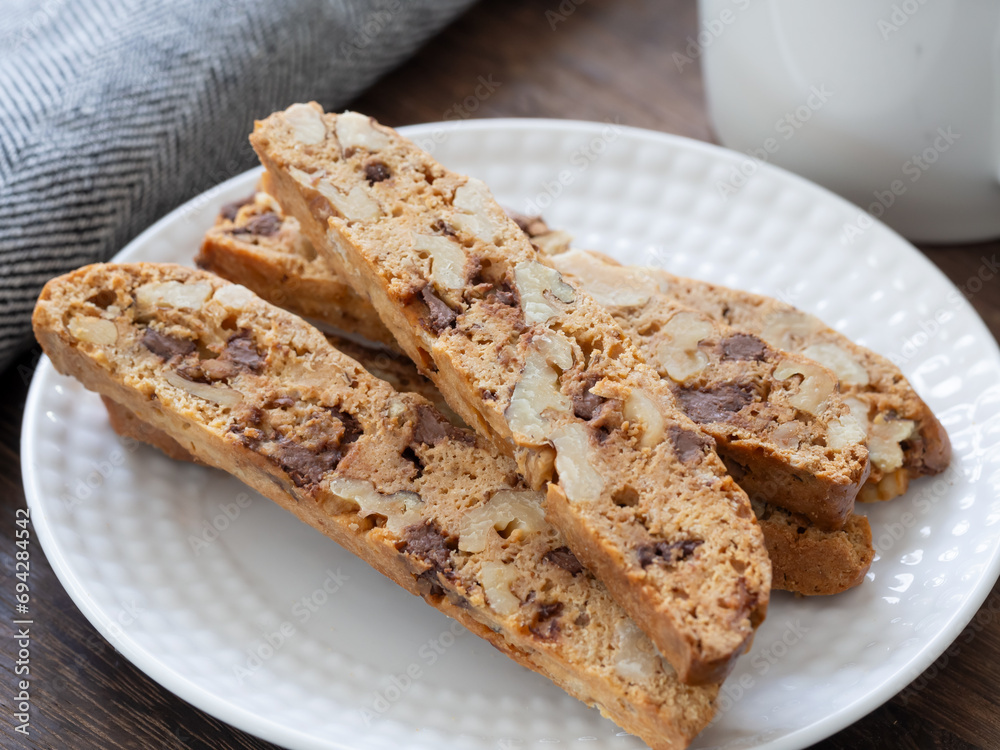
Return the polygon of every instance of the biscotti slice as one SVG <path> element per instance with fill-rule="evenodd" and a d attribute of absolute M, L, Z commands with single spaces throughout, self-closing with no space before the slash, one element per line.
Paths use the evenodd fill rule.
<path fill-rule="evenodd" d="M 874 555 L 869 524 L 864 517 L 851 515 L 844 529 L 836 532 L 821 532 L 803 518 L 760 502 L 752 502 L 753 507 L 762 531 L 772 566 L 772 587 L 808 596 L 840 593 L 863 582 Z M 106 397 L 102 398 L 109 415 L 109 422 L 116 433 L 151 445 L 175 460 L 197 461 L 194 457 L 165 432 L 142 421 L 126 408 Z M 366 360 L 361 356 L 352 357 L 368 369 Z"/>
<path fill-rule="evenodd" d="M 943 426 L 909 383 L 898 367 L 887 358 L 852 341 L 814 316 L 776 299 L 701 281 L 677 276 L 658 268 L 642 268 L 639 272 L 658 288 L 659 293 L 745 333 L 757 336 L 773 347 L 805 356 L 827 367 L 838 376 L 841 395 L 867 433 L 871 473 L 856 499 L 867 502 L 887 500 L 905 493 L 910 479 L 940 473 L 946 469 L 951 459 L 950 440 Z M 561 243 L 549 246 L 554 254 L 565 251 L 568 245 Z M 590 254 L 613 264 L 617 263 L 597 253 Z"/>
<path fill-rule="evenodd" d="M 337 273 L 370 300 L 403 349 L 435 383 L 447 401 L 465 421 L 514 456 L 532 488 L 547 487 L 547 513 L 578 558 L 601 579 L 687 683 L 717 681 L 727 674 L 765 614 L 770 588 L 770 568 L 761 533 L 747 499 L 714 452 L 711 440 L 677 409 L 669 390 L 606 311 L 544 263 L 516 223 L 504 213 L 481 182 L 447 171 L 407 140 L 358 113 L 324 116 L 318 105 L 296 105 L 257 124 L 251 141 L 272 178 L 274 194 Z"/>
<path fill-rule="evenodd" d="M 835 532 L 825 532 L 815 527 L 804 517 L 765 503 L 754 501 L 753 505 L 763 531 L 773 570 L 772 587 L 808 596 L 837 594 L 859 585 L 863 582 L 874 558 L 871 528 L 866 517 L 854 514 L 849 517 L 843 529 Z"/>
<path fill-rule="evenodd" d="M 806 595 L 839 593 L 862 582 L 874 555 L 867 519 L 852 515 L 841 531 L 821 531 L 800 515 L 780 511 L 759 500 L 752 503 L 767 546 L 772 566 L 772 587 Z M 280 232 L 276 241 L 265 246 L 256 243 L 240 249 L 239 234 L 224 243 L 216 242 L 216 233 L 209 231 L 201 251 L 221 261 L 215 265 L 222 269 L 235 269 L 236 279 L 253 284 L 256 278 L 287 278 L 294 286 L 296 270 L 285 263 L 284 256 L 298 253 L 298 248 L 307 243 L 298 234 L 298 222 L 290 217 L 284 217 L 277 205 L 272 208 L 283 222 L 295 222 L 294 231 Z M 440 394 L 407 360 L 403 362 L 377 351 L 339 339 L 331 339 L 333 345 L 355 359 L 377 376 L 388 380 L 398 390 L 409 390 L 408 383 L 420 388 L 418 392 L 448 414 L 454 414 L 443 405 Z M 569 237 L 566 233 L 550 229 L 541 219 L 510 214 L 535 245 L 549 254 L 568 250 Z M 254 252 L 256 265 L 263 270 L 262 274 L 243 274 L 238 269 L 245 252 Z M 251 290 L 270 302 L 276 285 L 265 280 L 260 289 L 250 286 Z M 245 218 L 242 214 L 233 221 L 238 226 L 247 221 L 253 221 L 253 213 Z M 310 308 L 322 310 L 324 306 L 316 300 L 308 301 Z M 294 301 L 288 300 L 286 308 L 294 310 Z M 328 304 L 337 305 L 337 298 L 330 298 Z M 321 315 L 316 320 L 326 322 Z"/>
<path fill-rule="evenodd" d="M 300 231 L 296 219 L 283 215 L 275 200 L 265 192 L 259 191 L 245 200 L 229 204 L 223 208 L 215 226 L 210 229 L 195 261 L 198 266 L 250 288 L 267 290 L 269 300 L 304 317 L 320 319 L 342 330 L 351 331 L 392 349 L 397 349 L 396 342 L 373 312 L 370 304 L 354 292 L 348 284 L 329 273 L 326 265 Z M 275 276 L 275 252 L 279 252 L 281 275 Z"/>
<path fill-rule="evenodd" d="M 803 515 L 825 531 L 841 529 L 853 508 L 855 496 L 870 473 L 864 431 L 838 393 L 837 377 L 825 367 L 805 357 L 777 350 L 755 335 L 737 331 L 659 291 L 656 275 L 644 269 L 625 266 L 591 253 L 575 250 L 551 256 L 550 261 L 562 274 L 572 277 L 611 313 L 649 362 L 669 384 L 682 410 L 712 436 L 730 472 L 749 496 Z"/>
<path fill-rule="evenodd" d="M 92 265 L 47 283 L 32 318 L 37 338 L 57 369 L 119 404 L 170 437 L 199 460 L 230 473 L 337 541 L 407 590 L 417 594 L 519 662 L 548 677 L 657 749 L 681 749 L 711 720 L 718 686 L 684 686 L 642 633 L 567 549 L 561 536 L 543 517 L 544 496 L 521 484 L 515 464 L 468 431 L 449 424 L 420 396 L 399 393 L 332 347 L 318 331 L 295 316 L 263 302 L 247 290 L 202 272 L 171 265 Z"/>
<path fill-rule="evenodd" d="M 331 272 L 328 265 L 302 233 L 295 218 L 284 214 L 277 202 L 267 191 L 268 176 L 265 172 L 258 190 L 247 198 L 223 206 L 214 226 L 207 233 L 195 260 L 198 266 L 253 290 L 265 299 L 297 314 L 363 337 L 393 350 L 400 351 L 393 337 L 383 325 L 368 301 L 356 294 L 348 284 Z M 568 247 L 569 234 L 551 229 L 539 218 L 510 213 L 512 217 L 537 247 L 548 253 L 560 252 Z"/>

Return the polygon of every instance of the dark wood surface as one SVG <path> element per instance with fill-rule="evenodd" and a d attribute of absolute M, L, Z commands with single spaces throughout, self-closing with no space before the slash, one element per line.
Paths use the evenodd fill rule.
<path fill-rule="evenodd" d="M 617 117 L 623 123 L 712 141 L 713 137 L 704 107 L 701 74 L 696 64 L 679 71 L 670 58 L 696 30 L 694 0 L 558 0 L 543 3 L 519 0 L 477 5 L 404 66 L 386 77 L 352 105 L 393 126 L 456 117 L 455 107 L 473 92 L 481 75 L 499 84 L 471 117 L 518 116 L 604 120 Z M 15 511 L 25 506 L 19 464 L 19 433 L 25 394 L 38 348 L 26 353 L 0 377 L 0 489 L 3 497 L 0 530 L 3 577 L 0 588 L 4 616 L 0 625 L 0 704 L 3 747 L 64 748 L 273 748 L 197 710 L 148 679 L 101 638 L 68 598 L 36 543 L 31 550 L 32 616 L 32 737 L 27 742 L 13 731 L 14 666 L 17 650 L 13 637 Z M 817 747 L 823 750 L 946 748 L 950 750 L 1000 749 L 1000 586 L 955 645 L 907 691 Z M 960 287 L 979 271 L 983 258 L 1000 252 L 1000 242 L 972 246 L 923 248 L 930 259 Z M 994 278 L 971 301 L 996 336 L 1000 335 L 1000 284 Z"/>

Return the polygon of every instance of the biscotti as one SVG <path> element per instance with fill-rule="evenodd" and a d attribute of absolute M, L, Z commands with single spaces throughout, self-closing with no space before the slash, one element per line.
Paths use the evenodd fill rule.
<path fill-rule="evenodd" d="M 712 441 L 675 407 L 671 393 L 604 309 L 542 261 L 520 228 L 504 213 L 481 182 L 447 171 L 407 140 L 360 114 L 324 115 L 318 105 L 297 105 L 257 123 L 251 141 L 272 179 L 275 196 L 338 274 L 371 301 L 387 328 L 465 422 L 512 455 L 533 489 L 547 487 L 547 514 L 578 558 L 601 579 L 687 683 L 718 681 L 730 670 L 764 616 L 769 598 L 771 566 L 748 500 L 713 451 Z"/>
<path fill-rule="evenodd" d="M 841 529 L 852 511 L 856 494 L 870 473 L 864 431 L 839 395 L 836 375 L 810 359 L 774 348 L 755 335 L 736 330 L 682 304 L 659 290 L 656 276 L 645 269 L 624 266 L 583 251 L 575 250 L 551 256 L 550 261 L 563 275 L 572 277 L 611 313 L 649 362 L 669 384 L 682 410 L 712 436 L 730 472 L 748 495 L 804 516 L 825 531 Z"/>
<path fill-rule="evenodd" d="M 214 227 L 210 229 L 195 260 L 197 265 L 250 288 L 267 288 L 269 300 L 304 317 L 322 319 L 339 329 L 356 333 L 392 349 L 396 348 L 395 340 L 372 311 L 371 306 L 345 282 L 328 273 L 326 265 L 300 231 L 296 219 L 283 216 L 274 199 L 265 192 L 259 191 L 246 199 L 229 204 L 223 208 Z M 275 246 L 295 250 L 281 254 L 281 276 L 274 276 L 275 264 L 267 252 Z M 261 263 L 262 257 L 270 262 Z"/>
<path fill-rule="evenodd" d="M 867 519 L 857 516 L 849 517 L 843 531 L 822 531 L 797 514 L 782 512 L 759 500 L 752 502 L 772 563 L 772 587 L 807 595 L 839 593 L 861 582 L 874 556 Z M 282 222 L 294 222 L 295 231 L 280 231 L 273 242 L 245 245 L 238 232 L 220 243 L 212 230 L 206 236 L 201 253 L 218 260 L 214 267 L 235 272 L 234 280 L 253 285 L 260 278 L 261 288 L 249 287 L 264 299 L 274 302 L 285 301 L 294 312 L 296 303 L 280 292 L 280 286 L 269 280 L 285 278 L 296 286 L 296 267 L 286 263 L 286 256 L 297 254 L 306 241 L 297 235 L 298 222 L 282 214 L 274 201 L 266 204 Z M 334 345 L 358 361 L 377 376 L 390 381 L 397 390 L 409 390 L 408 383 L 420 388 L 419 393 L 444 409 L 440 395 L 430 382 L 420 376 L 408 361 L 404 363 L 380 352 L 338 339 L 331 339 Z M 548 228 L 541 220 L 512 216 L 534 245 L 555 253 L 567 249 L 568 235 Z M 342 301 L 335 292 L 324 301 L 311 300 L 306 303 L 313 309 L 332 309 Z M 263 273 L 247 274 L 240 272 L 241 260 L 248 253 L 254 254 L 254 264 Z M 258 215 L 241 213 L 233 222 L 238 228 Z M 340 319 L 336 314 L 330 320 L 318 315 L 316 320 L 332 324 Z"/>
<path fill-rule="evenodd" d="M 826 366 L 837 375 L 841 394 L 857 419 L 866 429 L 872 473 L 856 499 L 866 502 L 891 499 L 906 492 L 909 479 L 943 472 L 950 462 L 951 448 L 947 432 L 926 404 L 913 389 L 900 370 L 889 359 L 853 342 L 815 317 L 779 300 L 706 282 L 676 276 L 659 268 L 643 268 L 641 274 L 655 283 L 660 293 L 736 329 L 759 337 L 773 347 L 805 356 Z M 557 245 L 556 252 L 563 250 L 566 245 Z M 599 255 L 608 263 L 616 262 Z"/>
<path fill-rule="evenodd" d="M 514 463 L 468 431 L 449 424 L 420 396 L 398 393 L 331 346 L 319 332 L 295 316 L 263 302 L 247 290 L 202 272 L 171 265 L 92 265 L 47 283 L 32 318 L 37 338 L 57 369 L 114 401 L 163 432 L 204 463 L 229 472 L 337 541 L 412 593 L 416 593 L 519 662 L 543 674 L 656 748 L 683 748 L 711 719 L 718 686 L 684 686 L 594 577 L 581 567 L 543 515 L 544 496 L 521 484 Z"/>
<path fill-rule="evenodd" d="M 609 267 L 591 254 L 572 252 L 561 254 L 550 245 L 545 249 L 559 270 L 576 276 L 590 293 L 609 310 L 661 376 L 668 378 L 682 407 L 715 440 L 720 454 L 739 484 L 751 496 L 804 515 L 826 531 L 842 528 L 868 471 L 864 434 L 835 390 L 833 374 L 805 359 L 776 351 L 757 338 L 737 332 L 662 295 L 648 276 L 617 265 Z M 343 285 L 318 257 L 309 259 L 309 280 L 300 279 L 303 247 L 315 252 L 297 231 L 298 221 L 283 216 L 273 198 L 259 191 L 230 222 L 224 219 L 206 235 L 198 264 L 238 283 L 244 283 L 270 302 L 342 327 L 341 305 L 356 303 L 341 292 Z M 513 217 L 535 246 L 553 234 L 542 221 Z M 285 288 L 300 289 L 305 281 L 320 283 L 325 276 L 331 279 L 329 290 L 313 287 L 312 292 L 324 294 L 322 303 L 303 294 L 288 295 Z M 244 240 L 263 215 L 272 217 L 273 240 Z M 309 311 L 334 310 L 330 318 Z M 812 380 L 800 383 L 808 372 Z"/>

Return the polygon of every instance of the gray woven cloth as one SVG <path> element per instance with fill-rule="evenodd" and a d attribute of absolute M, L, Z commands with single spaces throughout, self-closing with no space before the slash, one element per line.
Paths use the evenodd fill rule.
<path fill-rule="evenodd" d="M 256 160 L 246 140 L 254 120 L 297 101 L 315 99 L 327 107 L 341 106 L 402 60 L 474 0 L 188 0 L 4 0 L 0 24 L 0 369 L 30 340 L 30 314 L 39 291 L 48 279 L 84 264 L 106 259 L 152 222 L 190 197 L 252 166 Z"/>

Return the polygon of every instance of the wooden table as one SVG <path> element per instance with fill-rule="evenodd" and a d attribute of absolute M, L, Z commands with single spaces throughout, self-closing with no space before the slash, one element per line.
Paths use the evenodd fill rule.
<path fill-rule="evenodd" d="M 368 91 L 352 105 L 393 126 L 456 117 L 455 107 L 475 90 L 479 76 L 492 77 L 497 89 L 471 113 L 474 117 L 528 116 L 603 120 L 618 117 L 622 123 L 712 141 L 713 137 L 706 115 L 699 66 L 689 65 L 679 72 L 671 57 L 697 29 L 693 0 L 568 0 L 537 3 L 525 0 L 478 4 L 409 62 Z M 36 544 L 31 553 L 34 615 L 32 665 L 33 736 L 30 745 L 13 732 L 11 712 L 15 643 L 9 633 L 14 591 L 13 563 L 15 510 L 24 507 L 18 452 L 21 415 L 36 348 L 0 376 L 0 391 L 6 395 L 0 407 L 0 484 L 3 499 L 0 529 L 4 576 L 0 589 L 5 611 L 0 642 L 3 747 L 53 748 L 273 748 L 197 710 L 153 682 L 114 651 L 73 605 Z M 895 699 L 817 747 L 823 750 L 869 748 L 946 748 L 953 750 L 1000 747 L 1000 586 L 953 648 L 923 678 L 925 689 Z M 1000 252 L 1000 242 L 972 246 L 923 248 L 927 255 L 960 287 L 978 272 L 983 258 Z M 1000 283 L 994 278 L 971 301 L 996 337 L 1000 333 Z"/>

